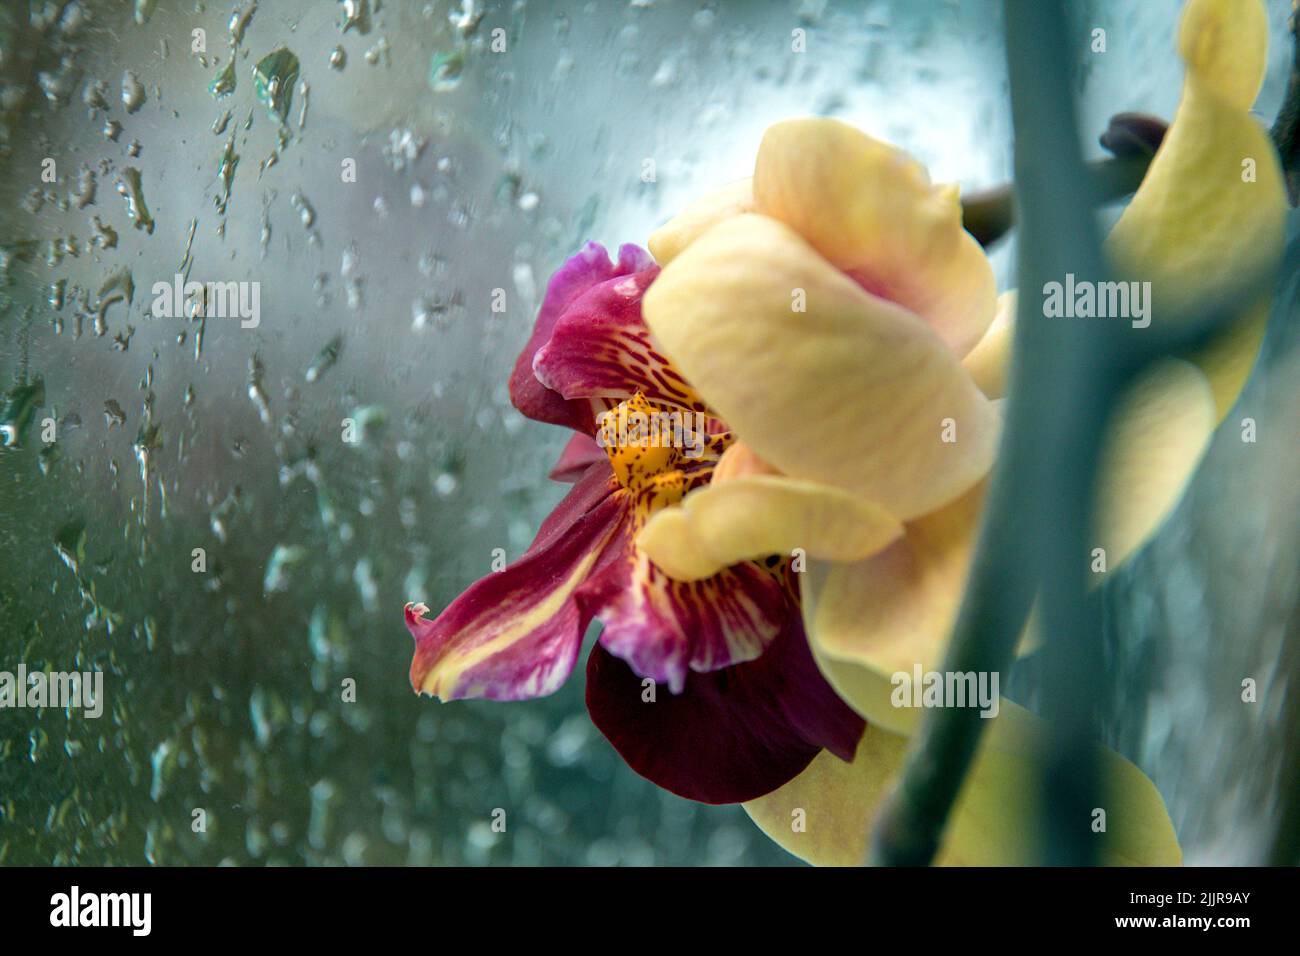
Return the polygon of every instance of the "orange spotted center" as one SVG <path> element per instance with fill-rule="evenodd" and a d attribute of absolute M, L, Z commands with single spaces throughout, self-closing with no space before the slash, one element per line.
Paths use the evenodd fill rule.
<path fill-rule="evenodd" d="M 717 460 L 730 442 L 730 435 L 724 432 L 711 435 L 706 432 L 707 418 L 700 413 L 652 402 L 639 393 L 606 412 L 599 420 L 596 438 L 608 457 L 619 486 L 637 497 L 637 518 L 642 520 L 658 508 L 677 503 L 689 490 L 707 483 Z"/>

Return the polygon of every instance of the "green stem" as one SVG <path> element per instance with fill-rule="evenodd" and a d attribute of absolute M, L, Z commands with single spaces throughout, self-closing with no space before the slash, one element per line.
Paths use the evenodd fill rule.
<path fill-rule="evenodd" d="M 1293 12 L 1290 22 L 1293 44 L 1293 59 L 1284 100 L 1271 130 L 1271 135 L 1279 153 L 1286 182 L 1291 205 L 1296 206 L 1300 201 L 1300 14 Z"/>
<path fill-rule="evenodd" d="M 1081 605 L 1091 468 L 1101 427 L 1102 409 L 1077 398 L 1089 393 L 1103 373 L 1087 340 L 1096 323 L 1045 322 L 1037 296 L 1020 295 L 1005 426 L 965 593 L 944 666 L 946 671 L 1006 672 L 1036 593 L 1050 591 L 1053 602 Z M 1078 153 L 1059 0 L 1007 0 L 1005 17 L 1015 133 L 1015 185 L 1021 217 L 1019 286 L 1028 291 L 1069 273 L 1095 280 L 1103 274 L 1091 202 L 1091 184 Z M 873 838 L 872 862 L 889 865 L 929 863 L 938 847 L 943 827 L 979 744 L 984 724 L 974 709 L 948 708 L 928 712 L 909 755 L 899 787 L 888 802 Z M 1092 790 L 1087 772 L 1083 784 L 1052 788 L 1087 803 Z M 1043 607 L 1049 626 L 1065 616 L 1059 607 Z"/>
<path fill-rule="evenodd" d="M 1121 392 L 1142 369 L 1161 356 L 1205 342 L 1273 275 L 1260 270 L 1215 293 L 1213 300 L 1170 331 L 1132 330 L 1128 324 L 1046 321 L 1036 290 L 1071 273 L 1082 280 L 1103 281 L 1106 275 L 1092 209 L 1105 187 L 1080 159 L 1062 0 L 1006 0 L 1007 51 L 1015 138 L 1015 202 L 1021 213 L 1017 321 L 1004 429 L 965 593 L 943 666 L 949 672 L 1003 673 L 1010 665 L 1033 600 L 1038 596 L 1041 628 L 1046 637 L 1044 695 L 1048 732 L 1042 770 L 1046 861 L 1083 865 L 1095 860 L 1096 838 L 1091 829 L 1093 809 L 1101 805 L 1094 743 L 1095 705 L 1103 679 L 1098 599 L 1086 588 L 1095 477 L 1106 422 Z M 977 749 L 985 725 L 973 708 L 946 708 L 927 712 L 911 747 L 899 785 L 886 802 L 873 832 L 869 862 L 887 865 L 929 864 Z"/>

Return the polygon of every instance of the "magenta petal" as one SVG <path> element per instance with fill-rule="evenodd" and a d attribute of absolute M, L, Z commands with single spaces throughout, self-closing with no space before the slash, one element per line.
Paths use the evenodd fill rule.
<path fill-rule="evenodd" d="M 612 279 L 657 267 L 647 252 L 631 244 L 620 247 L 618 263 L 611 262 L 604 246 L 589 241 L 581 250 L 566 261 L 550 280 L 530 338 L 516 361 L 509 383 L 510 398 L 517 409 L 527 416 L 539 421 L 565 426 L 589 434 L 595 432 L 594 417 L 589 401 L 568 401 L 538 381 L 533 370 L 534 355 L 549 341 L 556 323 L 570 304 L 594 286 Z"/>
<path fill-rule="evenodd" d="M 578 433 L 572 436 L 549 473 L 548 478 L 560 482 L 575 482 L 591 465 L 601 462 L 609 462 L 605 452 L 590 434 Z"/>
<path fill-rule="evenodd" d="M 627 497 L 613 493 L 612 472 L 607 464 L 591 466 L 545 522 L 528 550 L 518 561 L 477 581 L 432 621 L 423 617 L 424 605 L 407 605 L 405 619 L 416 645 L 410 671 L 413 689 L 448 700 L 469 697 L 515 700 L 547 695 L 558 689 L 572 671 L 590 615 L 573 597 L 574 591 L 589 577 L 620 556 L 626 545 Z"/>
<path fill-rule="evenodd" d="M 620 561 L 612 563 L 580 589 L 576 598 L 605 625 L 599 640 L 608 651 L 627 662 L 637 674 L 666 684 L 673 693 L 682 691 L 690 671 L 712 671 L 757 658 L 777 636 L 792 608 L 786 591 L 773 574 L 752 562 L 740 562 L 705 580 L 687 582 L 671 579 L 634 548 Z"/>
<path fill-rule="evenodd" d="M 646 684 L 628 665 L 597 644 L 588 659 L 586 699 L 591 719 L 633 770 L 665 789 L 692 800 L 712 804 L 743 802 L 770 793 L 800 773 L 823 747 L 845 760 L 851 760 L 866 723 L 839 698 L 821 676 L 813 660 L 796 610 L 771 646 L 759 659 L 710 673 L 691 673 L 680 696 L 655 687 L 655 699 L 648 702 Z"/>
<path fill-rule="evenodd" d="M 621 401 L 639 392 L 649 400 L 703 412 L 708 407 L 659 349 L 642 317 L 641 302 L 646 289 L 658 274 L 656 267 L 619 280 L 600 283 L 572 302 L 557 322 L 549 341 L 535 355 L 534 370 L 540 382 L 569 399 L 606 397 Z"/>

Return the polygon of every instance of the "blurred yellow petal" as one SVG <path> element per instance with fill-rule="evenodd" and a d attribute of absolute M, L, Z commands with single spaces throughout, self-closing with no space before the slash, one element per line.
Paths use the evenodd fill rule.
<path fill-rule="evenodd" d="M 1186 64 L 1189 79 L 1194 79 L 1211 91 L 1227 105 L 1241 111 L 1250 110 L 1262 84 L 1266 67 L 1268 40 L 1267 12 L 1263 0 L 1188 0 L 1179 23 L 1178 52 Z"/>
<path fill-rule="evenodd" d="M 846 763 L 823 751 L 803 773 L 776 791 L 744 805 L 751 818 L 774 841 L 799 858 L 818 865 L 855 866 L 865 861 L 871 824 L 903 767 L 908 738 L 869 724 L 852 763 Z M 1008 726 L 982 744 L 955 804 L 935 862 L 940 865 L 1032 865 L 1042 861 L 1037 841 L 1039 819 L 1037 759 L 1043 748 L 1042 722 L 1022 708 L 1003 699 L 999 716 L 989 722 Z M 1149 779 L 1134 765 L 1112 751 L 1099 747 L 1107 831 L 1095 834 L 1100 862 L 1109 865 L 1180 865 L 1182 854 L 1161 796 Z M 1091 828 L 1092 819 L 1079 821 L 1079 826 Z"/>
<path fill-rule="evenodd" d="M 1261 301 L 1258 305 L 1247 310 L 1211 342 L 1189 357 L 1207 377 L 1214 397 L 1216 410 L 1215 421 L 1216 425 L 1226 417 L 1246 383 L 1253 368 L 1263 340 L 1270 310 L 1269 301 Z"/>
<path fill-rule="evenodd" d="M 1225 415 L 1248 378 L 1264 334 L 1269 312 L 1267 303 L 1263 303 L 1245 314 L 1220 336 L 1195 356 L 1196 363 L 1205 374 L 1214 393 L 1217 412 L 1216 423 Z M 992 400 L 1004 398 L 1014 343 L 1016 292 L 1011 290 L 999 296 L 997 313 L 983 339 L 961 362 L 986 397 Z"/>
<path fill-rule="evenodd" d="M 1163 317 L 1176 321 L 1253 271 L 1276 265 L 1282 253 L 1287 197 L 1275 149 L 1265 129 L 1248 111 L 1263 79 L 1267 49 L 1267 15 L 1260 0 L 1189 0 L 1181 22 L 1178 48 L 1187 65 L 1182 99 L 1168 131 L 1140 187 L 1106 243 L 1115 265 L 1134 279 L 1153 282 L 1156 326 Z M 1243 319 L 1194 359 L 1211 379 L 1220 421 L 1239 393 L 1259 348 L 1264 328 L 1258 302 L 1243 302 Z"/>
<path fill-rule="evenodd" d="M 1176 359 L 1166 359 L 1153 366 L 1130 388 L 1116 408 L 1109 427 L 1099 473 L 1096 547 L 1105 548 L 1108 570 L 1114 570 L 1156 531 L 1179 501 L 1211 438 L 1217 419 L 1213 392 L 1204 375 L 1192 364 Z"/>
<path fill-rule="evenodd" d="M 973 552 L 986 483 L 981 483 L 950 505 L 906 524 L 903 536 L 863 561 L 833 564 L 813 562 L 801 588 L 805 625 L 818 666 L 839 695 L 870 722 L 898 733 L 913 733 L 922 715 L 919 710 L 892 706 L 890 676 L 921 666 L 923 672 L 940 668 L 958 612 Z M 1153 367 L 1125 394 L 1109 426 L 1099 477 L 1097 530 L 1093 546 L 1105 548 L 1108 571 L 1114 571 L 1158 529 L 1176 505 L 1201 459 L 1215 426 L 1214 399 L 1205 377 L 1189 362 L 1169 358 Z M 1042 641 L 1033 614 L 1017 649 L 1021 655 L 1035 650 Z"/>
<path fill-rule="evenodd" d="M 782 221 L 800 234 L 832 264 L 850 274 L 872 292 L 900 304 L 925 319 L 959 356 L 977 344 L 993 315 L 996 291 L 992 270 L 981 247 L 963 228 L 957 187 L 932 185 L 924 167 L 905 153 L 835 119 L 807 118 L 776 123 L 765 132 L 756 160 L 753 187 L 756 211 Z"/>
<path fill-rule="evenodd" d="M 952 353 L 924 322 L 900 307 L 868 293 L 829 264 L 791 229 L 763 215 L 743 214 L 716 225 L 671 262 L 649 288 L 642 304 L 645 320 L 675 366 L 756 454 L 787 475 L 837 487 L 876 503 L 905 521 L 957 498 L 984 476 L 995 457 L 1000 418 Z"/>
<path fill-rule="evenodd" d="M 679 506 L 662 509 L 653 515 L 638 535 L 636 545 L 669 576 L 681 580 L 700 580 L 740 561 L 761 559 L 770 555 L 790 556 L 795 549 L 802 549 L 805 555 L 835 561 L 854 561 L 879 550 L 902 533 L 901 524 L 883 509 L 841 490 L 778 475 L 746 475 L 702 487 L 688 494 Z"/>
<path fill-rule="evenodd" d="M 804 623 L 819 667 L 840 696 L 869 721 L 900 733 L 912 732 L 920 718 L 920 711 L 892 706 L 890 676 L 919 664 L 924 672 L 940 667 L 958 613 L 973 552 L 986 483 L 981 483 L 950 505 L 906 524 L 903 536 L 866 560 L 837 564 L 812 563 L 802 589 Z M 1214 398 L 1207 380 L 1194 365 L 1169 358 L 1152 367 L 1124 396 L 1108 429 L 1098 480 L 1098 515 L 1094 546 L 1105 549 L 1107 570 L 1113 572 L 1158 529 L 1176 505 L 1204 453 L 1215 426 Z M 1018 647 L 1022 655 L 1037 648 L 1041 638 L 1032 616 Z"/>
<path fill-rule="evenodd" d="M 754 209 L 751 179 L 747 178 L 719 188 L 695 201 L 650 235 L 647 245 L 651 253 L 661 265 L 665 265 L 700 235 L 721 221 Z"/>
<path fill-rule="evenodd" d="M 994 319 L 980 341 L 962 360 L 962 364 L 982 392 L 990 399 L 1000 399 L 1005 395 L 1007 380 L 1014 341 L 1015 315 L 1017 299 L 1015 289 L 1001 294 L 998 298 Z"/>

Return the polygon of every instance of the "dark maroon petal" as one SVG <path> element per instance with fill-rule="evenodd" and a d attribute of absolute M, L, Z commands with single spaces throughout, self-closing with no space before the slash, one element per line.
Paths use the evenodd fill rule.
<path fill-rule="evenodd" d="M 535 420 L 569 427 L 588 434 L 595 434 L 594 418 L 591 401 L 568 401 L 538 381 L 533 370 L 534 355 L 549 341 L 556 323 L 571 303 L 597 284 L 652 268 L 657 269 L 648 253 L 631 244 L 620 247 L 618 263 L 611 262 L 604 246 L 589 241 L 578 253 L 568 259 L 550 279 L 530 339 L 516 361 L 509 383 L 511 401 L 520 412 Z"/>
<path fill-rule="evenodd" d="M 591 614 L 574 600 L 574 592 L 589 577 L 620 556 L 627 544 L 628 510 L 627 496 L 616 492 L 608 463 L 591 467 L 546 520 L 528 551 L 516 562 L 479 580 L 449 605 L 436 619 L 426 619 L 426 606 L 407 604 L 405 619 L 416 645 L 409 673 L 413 689 L 448 700 L 468 697 L 513 700 L 543 696 L 556 691 L 572 671 Z"/>
<path fill-rule="evenodd" d="M 572 436 L 549 473 L 548 478 L 560 482 L 573 482 L 580 478 L 591 465 L 601 462 L 608 462 L 608 456 L 590 434 L 578 433 Z"/>
<path fill-rule="evenodd" d="M 796 608 L 774 643 L 756 660 L 708 673 L 691 673 L 683 693 L 676 696 L 657 686 L 653 703 L 644 699 L 648 692 L 641 677 L 597 643 L 588 659 L 586 701 L 592 720 L 633 770 L 665 789 L 692 800 L 712 804 L 744 802 L 773 791 L 800 773 L 823 747 L 845 760 L 851 760 L 866 724 L 827 685 L 812 659 Z"/>

